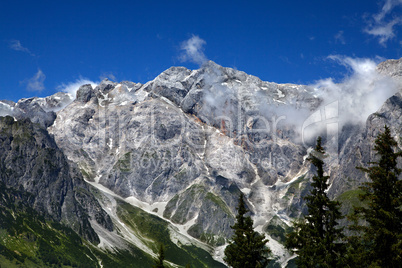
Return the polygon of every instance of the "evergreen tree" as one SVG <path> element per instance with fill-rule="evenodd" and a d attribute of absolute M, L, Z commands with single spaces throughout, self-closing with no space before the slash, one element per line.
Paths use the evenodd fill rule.
<path fill-rule="evenodd" d="M 165 267 L 163 263 L 165 258 L 164 249 L 162 244 L 161 243 L 158 254 L 158 258 L 156 259 L 155 260 L 155 266 L 154 264 L 153 268 L 163 268 Z"/>
<path fill-rule="evenodd" d="M 225 253 L 224 261 L 231 267 L 236 268 L 246 268 L 265 267 L 269 261 L 267 257 L 270 251 L 265 245 L 268 241 L 264 236 L 253 230 L 253 222 L 250 216 L 244 216 L 248 211 L 245 206 L 244 197 L 242 192 L 239 199 L 239 204 L 237 208 L 238 214 L 236 217 L 236 223 L 231 227 L 235 232 L 232 238 L 232 240 L 226 248 L 224 253 Z"/>
<path fill-rule="evenodd" d="M 378 157 L 378 162 L 370 162 L 371 166 L 367 168 L 357 167 L 368 174 L 369 181 L 359 188 L 364 192 L 360 197 L 365 205 L 360 207 L 355 207 L 351 219 L 355 222 L 349 229 L 358 233 L 350 239 L 354 245 L 354 257 L 358 258 L 358 265 L 368 267 L 402 267 L 402 181 L 397 179 L 402 170 L 397 167 L 397 158 L 402 156 L 402 152 L 393 152 L 397 147 L 397 143 L 391 135 L 389 127 L 385 126 L 385 130 L 376 137 L 374 149 Z"/>
<path fill-rule="evenodd" d="M 294 229 L 287 237 L 285 246 L 298 255 L 296 263 L 299 267 L 344 267 L 344 262 L 343 255 L 345 251 L 345 245 L 342 241 L 344 237 L 343 233 L 343 229 L 338 227 L 337 221 L 343 218 L 339 210 L 339 203 L 329 199 L 326 193 L 329 177 L 324 175 L 323 167 L 324 163 L 322 159 L 325 157 L 325 152 L 321 144 L 321 137 L 318 137 L 316 146 L 313 152 L 309 156 L 308 160 L 317 168 L 317 175 L 313 176 L 312 189 L 309 195 L 304 198 L 308 209 L 308 214 L 302 219 L 294 223 Z"/>

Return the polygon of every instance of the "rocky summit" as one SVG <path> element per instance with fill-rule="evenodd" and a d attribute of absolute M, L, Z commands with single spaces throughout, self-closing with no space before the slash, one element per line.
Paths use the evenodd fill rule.
<path fill-rule="evenodd" d="M 330 101 L 312 86 L 266 82 L 240 71 L 220 66 L 210 60 L 197 70 L 190 70 L 183 67 L 171 67 L 152 80 L 144 84 L 125 81 L 118 83 L 106 79 L 94 88 L 89 84 L 80 86 L 75 97 L 65 93 L 57 93 L 51 97 L 23 99 L 17 102 L 0 101 L 0 116 L 8 116 L 0 119 L 1 180 L 6 186 L 33 194 L 32 207 L 56 222 L 61 222 L 89 241 L 95 252 L 99 251 L 94 265 L 107 267 L 106 255 L 126 254 L 146 260 L 156 255 L 158 243 L 164 242 L 182 258 L 167 260 L 172 264 L 186 266 L 185 259 L 199 267 L 222 267 L 223 250 L 232 235 L 239 193 L 243 192 L 257 231 L 266 233 L 276 262 L 285 267 L 292 256 L 283 247 L 284 234 L 294 220 L 306 211 L 303 198 L 309 191 L 313 168 L 306 159 L 316 136 L 321 135 L 328 153 L 324 167 L 330 177 L 329 196 L 342 201 L 368 179 L 355 166 L 365 166 L 374 159 L 372 148 L 375 137 L 386 123 L 397 140 L 401 149 L 402 123 L 402 59 L 386 61 L 378 65 L 375 75 L 392 83 L 396 90 L 365 122 L 340 122 L 337 99 Z M 160 242 L 153 232 L 167 238 Z M 351 208 L 345 205 L 344 212 Z"/>

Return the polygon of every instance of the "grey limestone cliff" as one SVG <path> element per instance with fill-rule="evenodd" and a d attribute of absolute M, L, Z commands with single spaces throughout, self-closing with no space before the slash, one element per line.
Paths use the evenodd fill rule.
<path fill-rule="evenodd" d="M 91 226 L 90 222 L 91 218 L 107 229 L 114 228 L 111 221 L 89 190 L 88 186 L 84 181 L 81 174 L 74 164 L 69 162 L 47 131 L 38 125 L 31 123 L 28 119 L 16 120 L 8 116 L 0 118 L 0 179 L 6 186 L 26 191 L 34 197 L 31 204 L 34 209 L 56 221 L 64 223 L 72 228 L 85 238 L 94 243 L 99 243 L 99 238 Z"/>

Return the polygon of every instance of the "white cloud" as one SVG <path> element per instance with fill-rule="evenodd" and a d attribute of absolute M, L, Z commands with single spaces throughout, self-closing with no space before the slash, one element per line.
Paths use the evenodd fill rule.
<path fill-rule="evenodd" d="M 43 73 L 41 69 L 38 69 L 38 71 L 34 76 L 30 78 L 20 82 L 20 83 L 28 85 L 26 87 L 27 90 L 32 91 L 41 91 L 46 88 L 44 86 L 44 81 L 46 77 L 44 73 Z"/>
<path fill-rule="evenodd" d="M 84 85 L 85 84 L 91 84 L 94 89 L 99 83 L 100 82 L 95 82 L 90 80 L 86 78 L 80 77 L 80 78 L 72 82 L 67 83 L 63 83 L 57 87 L 57 90 L 71 94 L 74 100 L 76 97 L 76 93 L 80 86 Z"/>
<path fill-rule="evenodd" d="M 389 98 L 397 92 L 400 87 L 400 83 L 392 78 L 379 73 L 376 68 L 378 64 L 382 59 L 378 57 L 376 59 L 358 58 L 354 58 L 338 55 L 332 55 L 327 58 L 335 61 L 349 70 L 349 74 L 343 78 L 340 83 L 335 82 L 333 78 L 321 79 L 311 86 L 315 92 L 315 95 L 322 100 L 321 104 L 314 112 L 310 112 L 308 116 L 301 120 L 303 123 L 301 130 L 302 140 L 306 145 L 314 143 L 317 136 L 325 134 L 330 141 L 327 145 L 327 150 L 337 154 L 338 150 L 338 136 L 339 132 L 344 126 L 351 125 L 364 125 L 369 115 L 375 113 L 384 103 Z"/>
<path fill-rule="evenodd" d="M 387 41 L 395 37 L 394 28 L 395 25 L 400 24 L 402 20 L 398 18 L 395 19 L 386 24 L 383 23 L 375 26 L 370 29 L 366 29 L 366 32 L 379 38 L 379 43 L 383 45 L 385 45 Z"/>
<path fill-rule="evenodd" d="M 27 53 L 32 56 L 36 56 L 27 48 L 22 46 L 20 41 L 18 40 L 11 40 L 9 43 L 9 47 L 14 50 L 17 51 L 21 51 Z"/>
<path fill-rule="evenodd" d="M 398 6 L 402 6 L 402 0 L 386 0 L 381 10 L 378 14 L 373 14 L 371 22 L 370 20 L 368 27 L 364 31 L 369 34 L 379 38 L 379 43 L 385 46 L 387 42 L 391 39 L 395 37 L 395 26 L 402 24 L 402 20 L 399 15 L 391 17 L 390 21 L 387 17 L 391 16 L 394 11 Z"/>
<path fill-rule="evenodd" d="M 398 91 L 398 86 L 392 78 L 384 76 L 377 72 L 376 67 L 381 59 L 354 58 L 336 55 L 327 57 L 348 68 L 351 72 L 350 76 L 345 77 L 341 83 L 335 83 L 332 78 L 320 80 L 313 86 L 324 100 L 323 105 L 336 101 L 339 103 L 339 113 L 338 118 L 341 127 L 347 123 L 364 123 L 368 116 L 378 110 L 386 100 Z"/>
<path fill-rule="evenodd" d="M 206 43 L 207 42 L 199 37 L 200 36 L 193 35 L 191 38 L 181 43 L 181 49 L 183 52 L 180 57 L 181 62 L 182 61 L 190 61 L 200 65 L 201 65 L 208 60 L 207 59 L 204 53 L 204 47 L 203 47 Z"/>

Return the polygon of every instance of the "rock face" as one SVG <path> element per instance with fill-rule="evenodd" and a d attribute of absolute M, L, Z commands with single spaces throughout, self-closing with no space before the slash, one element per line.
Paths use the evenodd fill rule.
<path fill-rule="evenodd" d="M 361 171 L 355 168 L 359 166 L 368 167 L 370 162 L 376 161 L 376 157 L 373 150 L 375 140 L 380 131 L 383 131 L 385 125 L 389 126 L 392 134 L 398 143 L 399 148 L 402 148 L 402 145 L 400 137 L 402 137 L 402 123 L 401 119 L 402 113 L 402 100 L 401 93 L 399 92 L 389 98 L 377 112 L 369 116 L 364 127 L 358 128 L 356 130 L 354 136 L 350 137 L 343 151 L 340 156 L 340 160 L 338 168 L 333 175 L 333 184 L 328 193 L 333 197 L 350 190 L 356 189 L 360 184 L 367 181 L 366 175 Z M 399 158 L 399 164 L 402 165 L 402 162 Z"/>
<path fill-rule="evenodd" d="M 402 59 L 398 59 L 400 60 L 388 60 L 381 63 L 377 66 L 377 70 L 381 73 L 395 78 L 400 79 L 402 78 Z"/>
<path fill-rule="evenodd" d="M 282 213 L 286 219 L 285 201 L 275 208 L 271 207 L 281 194 L 267 194 L 268 188 L 291 180 L 304 169 L 303 158 L 307 153 L 306 148 L 296 142 L 295 123 L 289 122 L 283 123 L 286 117 L 281 113 L 287 105 L 292 111 L 307 112 L 321 104 L 308 87 L 295 85 L 280 85 L 266 82 L 242 72 L 219 66 L 211 61 L 200 69 L 192 71 L 182 67 L 171 67 L 152 81 L 142 85 L 104 81 L 94 89 L 89 85 L 82 86 L 77 93 L 77 99 L 66 108 L 58 112 L 56 121 L 49 129 L 69 159 L 78 164 L 86 179 L 106 187 L 123 198 L 133 197 L 148 204 L 161 203 L 166 204 L 166 210 L 161 212 L 167 218 L 176 223 L 187 226 L 189 234 L 216 244 L 231 236 L 238 195 L 241 190 L 247 192 L 255 215 L 261 218 L 259 225 L 265 225 L 263 219 Z M 211 213 L 218 216 L 211 217 Z"/>
<path fill-rule="evenodd" d="M 93 89 L 91 85 L 80 86 L 75 101 L 71 100 L 67 108 L 62 109 L 61 96 L 56 95 L 43 99 L 25 99 L 16 103 L 0 101 L 0 115 L 10 114 L 17 118 L 18 125 L 25 117 L 45 127 L 54 136 L 45 147 L 37 140 L 31 142 L 33 146 L 44 148 L 51 147 L 57 152 L 61 149 L 68 159 L 77 165 L 78 171 L 61 155 L 51 155 L 63 168 L 56 172 L 54 181 L 62 181 L 64 197 L 54 197 L 58 205 L 53 208 L 47 203 L 37 203 L 63 221 L 64 211 L 74 215 L 82 209 L 108 230 L 112 225 L 92 197 L 78 194 L 77 188 L 86 189 L 80 174 L 90 183 L 109 194 L 135 204 L 170 221 L 185 235 L 192 236 L 213 246 L 223 245 L 232 234 L 231 226 L 234 222 L 239 193 L 244 192 L 257 230 L 261 231 L 285 229 L 291 220 L 306 212 L 303 197 L 310 191 L 310 179 L 314 171 L 306 160 L 309 150 L 309 142 L 301 138 L 304 126 L 321 107 L 323 100 L 315 95 L 315 90 L 307 86 L 266 82 L 240 71 L 222 67 L 212 62 L 208 62 L 198 70 L 189 70 L 183 67 L 172 67 L 144 85 L 126 81 L 117 84 L 106 79 Z M 330 196 L 335 198 L 345 192 L 355 189 L 368 178 L 354 167 L 365 166 L 375 158 L 372 151 L 374 139 L 385 123 L 389 125 L 395 136 L 401 136 L 402 94 L 397 93 L 386 101 L 382 107 L 367 119 L 366 125 L 345 124 L 335 141 L 323 136 L 326 148 L 335 148 L 326 160 L 326 168 L 331 178 Z M 377 71 L 397 81 L 401 78 L 401 60 L 392 60 L 379 64 Z M 73 211 L 62 209 L 57 213 L 61 200 L 71 200 L 71 204 L 80 208 Z M 32 125 L 30 135 L 35 136 L 45 130 Z M 113 212 L 116 201 L 103 206 Z M 29 179 L 24 179 L 23 187 L 33 187 Z M 283 238 L 283 234 L 275 233 L 274 239 L 278 241 Z M 30 171 L 41 178 L 32 167 Z"/>
<path fill-rule="evenodd" d="M 299 85 L 269 83 L 240 71 L 222 67 L 209 61 L 201 69 L 192 71 L 182 67 L 172 67 L 145 85 L 113 82 L 105 80 L 94 89 L 88 85 L 81 87 L 77 98 L 67 109 L 59 111 L 55 122 L 49 129 L 69 159 L 77 163 L 86 179 L 104 186 L 124 198 L 132 197 L 148 204 L 165 203 L 162 215 L 187 229 L 188 234 L 214 244 L 219 244 L 231 235 L 238 195 L 240 191 L 246 193 L 256 225 L 263 228 L 271 218 L 276 217 L 285 221 L 298 216 L 305 211 L 303 197 L 309 190 L 309 179 L 312 173 L 310 164 L 305 162 L 308 147 L 300 141 L 301 118 L 305 118 L 318 108 L 323 100 L 315 96 L 312 88 Z M 379 122 L 374 123 L 374 115 L 368 119 L 367 126 L 345 125 L 340 134 L 338 155 L 331 155 L 327 164 L 332 180 L 330 195 L 334 197 L 347 190 L 358 186 L 366 177 L 354 167 L 367 164 L 371 158 L 372 140 L 378 132 L 369 129 L 380 129 Z M 386 102 L 380 111 L 385 118 L 394 118 L 387 123 L 398 127 L 399 94 Z M 377 69 L 383 74 L 398 78 L 399 61 L 381 63 Z"/>
<path fill-rule="evenodd" d="M 62 109 L 72 102 L 73 100 L 71 95 L 66 93 L 60 92 L 48 97 L 42 98 L 35 97 L 26 99 L 22 99 L 15 103 L 11 101 L 0 101 L 0 116 L 10 115 L 18 119 L 29 119 L 31 122 L 40 124 L 42 127 L 46 128 L 53 124 L 53 123 L 56 118 L 56 112 Z"/>
<path fill-rule="evenodd" d="M 113 226 L 110 219 L 90 192 L 79 171 L 74 164 L 70 163 L 49 135 L 46 130 L 26 119 L 16 121 L 10 116 L 0 118 L 0 179 L 6 186 L 24 190 L 32 195 L 31 205 L 36 210 L 58 222 L 62 222 L 71 227 L 86 239 L 95 243 L 99 243 L 99 238 L 91 226 L 90 220 L 93 220 L 103 227 L 111 230 Z"/>
<path fill-rule="evenodd" d="M 96 96 L 95 93 L 95 92 L 90 84 L 85 84 L 80 87 L 77 92 L 76 100 L 81 102 L 86 103 L 92 98 Z"/>

